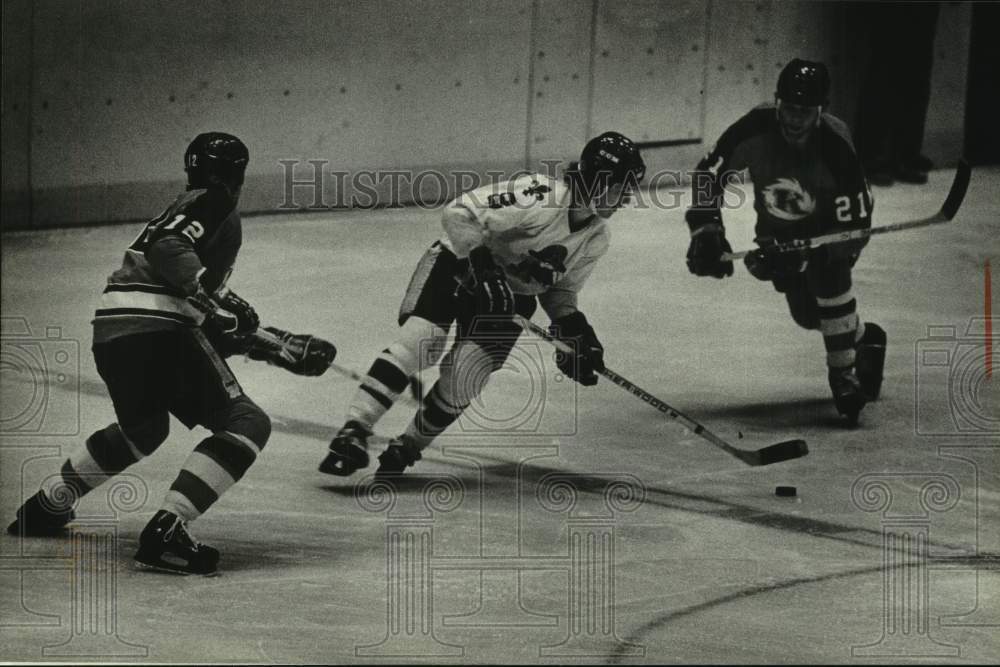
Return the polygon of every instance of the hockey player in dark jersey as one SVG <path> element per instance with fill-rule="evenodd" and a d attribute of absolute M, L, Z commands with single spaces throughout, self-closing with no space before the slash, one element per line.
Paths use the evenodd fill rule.
<path fill-rule="evenodd" d="M 774 104 L 758 106 L 727 129 L 709 154 L 698 164 L 693 180 L 693 204 L 685 216 L 692 235 L 686 261 L 692 274 L 722 278 L 733 274 L 733 264 L 720 259 L 723 253 L 732 251 L 725 235 L 721 211 L 727 179 L 746 169 L 753 181 L 757 250 L 745 257 L 746 267 L 755 278 L 771 282 L 776 290 L 784 295 L 794 321 L 804 328 L 823 333 L 829 382 L 837 410 L 853 424 L 867 401 L 877 398 L 881 386 L 886 334 L 876 323 L 860 323 L 850 274 L 867 240 L 839 243 L 799 252 L 768 253 L 768 244 L 837 231 L 870 227 L 873 201 L 846 124 L 822 110 L 827 106 L 830 82 L 824 64 L 796 59 L 787 64 L 779 76 Z"/>
<path fill-rule="evenodd" d="M 484 388 L 492 372 L 501 369 L 521 331 L 514 314 L 530 318 L 539 303 L 552 322 L 552 334 L 571 344 L 577 353 L 556 358 L 561 372 L 583 385 L 594 385 L 603 366 L 603 347 L 578 305 L 577 294 L 610 244 L 607 222 L 643 178 L 645 168 L 637 147 L 623 135 L 610 131 L 591 140 L 563 181 L 536 173 L 466 192 L 444 208 L 442 219 L 444 235 L 425 252 L 413 275 L 399 312 L 399 336 L 374 361 L 348 408 L 347 421 L 333 439 L 319 470 L 329 474 L 345 476 L 369 464 L 368 441 L 375 424 L 408 386 L 408 378 L 421 370 L 421 364 L 440 364 L 441 377 L 426 396 L 406 431 L 380 454 L 377 476 L 397 475 L 421 458 L 421 453 L 437 435 L 453 424 Z M 455 341 L 445 355 L 446 338 L 453 324 L 457 324 Z"/>
<path fill-rule="evenodd" d="M 209 574 L 215 571 L 220 552 L 193 539 L 185 526 L 203 513 L 246 472 L 268 440 L 271 426 L 268 416 L 244 393 L 222 356 L 237 352 L 285 366 L 272 347 L 255 340 L 258 318 L 255 309 L 225 286 L 241 245 L 242 233 L 237 206 L 249 157 L 247 148 L 236 136 L 212 131 L 195 137 L 184 155 L 189 187 L 162 214 L 150 221 L 126 251 L 122 266 L 110 276 L 93 321 L 93 355 L 114 405 L 117 422 L 97 431 L 66 458 L 59 475 L 48 478 L 39 491 L 22 505 L 7 532 L 24 536 L 58 535 L 73 518 L 76 500 L 155 450 L 167 437 L 171 413 L 189 428 L 199 424 L 213 432 L 192 451 L 167 493 L 160 508 L 141 534 L 136 561 L 142 565 L 185 573 Z M 290 334 L 272 329 L 272 340 L 286 340 Z"/>

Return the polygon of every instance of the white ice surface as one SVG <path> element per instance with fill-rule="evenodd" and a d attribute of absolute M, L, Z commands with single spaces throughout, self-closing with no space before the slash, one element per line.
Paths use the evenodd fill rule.
<path fill-rule="evenodd" d="M 257 662 L 728 662 L 737 663 L 998 662 L 1000 644 L 1000 379 L 985 380 L 985 340 L 967 333 L 969 321 L 984 314 L 984 263 L 1000 273 L 1000 171 L 979 170 L 955 223 L 873 239 L 854 272 L 860 314 L 889 331 L 888 361 L 882 399 L 864 409 L 858 429 L 844 429 L 829 400 L 821 336 L 795 327 L 780 295 L 739 268 L 731 280 L 696 279 L 683 266 L 688 237 L 679 211 L 626 210 L 612 221 L 612 245 L 580 299 L 605 347 L 608 365 L 741 447 L 754 448 L 796 436 L 807 439 L 811 453 L 804 459 L 758 468 L 745 466 L 606 381 L 586 390 L 558 380 L 545 343 L 526 339 L 493 380 L 475 414 L 442 436 L 399 491 L 391 510 L 362 509 L 353 482 L 322 475 L 315 470 L 354 390 L 343 377 L 301 378 L 255 362 L 231 361 L 244 389 L 274 418 L 273 438 L 247 476 L 192 526 L 197 537 L 223 551 L 220 577 L 186 578 L 135 571 L 131 559 L 138 535 L 202 432 L 188 432 L 177 421 L 161 450 L 131 469 L 127 481 L 146 495 L 112 513 L 104 487 L 81 502 L 75 538 L 18 540 L 0 536 L 0 660 L 110 660 Z M 115 419 L 89 351 L 91 315 L 104 280 L 140 225 L 8 234 L 3 237 L 3 434 L 0 443 L 0 515 L 6 525 L 16 508 L 85 436 Z M 406 209 L 246 218 L 244 247 L 231 286 L 255 304 L 265 322 L 333 339 L 340 364 L 362 370 L 393 337 L 398 304 L 417 258 L 439 232 L 437 211 Z M 928 186 L 876 189 L 876 225 L 924 216 L 940 205 L 954 172 L 937 171 Z M 747 247 L 752 236 L 750 206 L 728 216 L 733 248 Z M 426 536 L 396 561 L 388 537 L 401 532 Z M 403 429 L 412 412 L 399 405 L 379 425 L 383 436 Z M 642 502 L 606 501 L 605 487 L 619 480 Z M 18 364 L 40 354 L 50 363 L 47 383 Z M 398 583 L 410 567 L 426 576 L 412 599 Z M 458 496 L 422 494 L 436 480 L 448 481 Z M 956 336 L 927 341 L 929 326 L 954 327 Z M 798 498 L 774 497 L 776 484 L 796 485 Z M 925 550 L 886 536 L 928 537 Z M 17 337 L 12 318 L 24 318 L 31 332 Z"/>

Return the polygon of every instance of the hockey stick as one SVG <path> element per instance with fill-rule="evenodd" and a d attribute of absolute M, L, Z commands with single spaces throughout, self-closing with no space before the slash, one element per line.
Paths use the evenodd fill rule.
<path fill-rule="evenodd" d="M 411 405 L 419 405 L 422 398 L 423 390 L 421 382 L 417 376 L 415 375 L 409 377 L 410 394 L 402 394 L 400 398 Z M 328 367 L 341 375 L 360 383 L 364 381 L 364 376 L 355 370 L 331 362 Z M 281 340 L 262 326 L 255 331 L 253 335 L 263 341 L 276 347 L 283 347 Z"/>
<path fill-rule="evenodd" d="M 699 423 L 610 369 L 605 368 L 600 374 L 627 391 L 671 418 L 678 421 L 694 433 L 731 455 L 751 466 L 761 466 L 801 457 L 808 454 L 808 446 L 804 439 L 795 439 L 784 441 L 756 450 L 749 451 L 734 447 Z M 547 330 L 521 316 L 514 316 L 522 328 L 535 334 L 552 344 L 563 354 L 574 354 L 567 344 L 551 335 Z"/>
<path fill-rule="evenodd" d="M 946 199 L 940 210 L 932 216 L 920 219 L 872 228 L 854 230 L 789 241 L 767 246 L 765 252 L 785 252 L 815 248 L 825 245 L 870 237 L 881 234 L 911 229 L 948 222 L 954 218 L 964 199 L 971 176 L 971 167 L 964 159 L 959 162 L 954 179 Z M 741 259 L 757 249 L 752 249 L 721 254 L 720 261 L 731 261 Z"/>

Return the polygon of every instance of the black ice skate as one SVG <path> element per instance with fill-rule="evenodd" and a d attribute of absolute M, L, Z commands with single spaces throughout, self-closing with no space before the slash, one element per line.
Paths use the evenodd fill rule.
<path fill-rule="evenodd" d="M 380 465 L 375 474 L 375 479 L 384 479 L 396 477 L 402 474 L 404 470 L 422 458 L 421 451 L 410 439 L 404 435 L 391 441 L 385 451 L 378 456 Z"/>
<path fill-rule="evenodd" d="M 831 368 L 829 372 L 829 381 L 836 407 L 839 413 L 846 417 L 850 426 L 857 426 L 859 413 L 866 403 L 866 398 L 857 377 L 851 368 L 839 369 Z"/>
<path fill-rule="evenodd" d="M 35 495 L 28 499 L 17 511 L 15 520 L 8 526 L 7 531 L 10 535 L 28 537 L 50 537 L 64 534 L 66 525 L 74 519 L 75 515 L 71 507 L 61 508 L 53 501 L 44 495 L 42 491 L 38 491 Z"/>
<path fill-rule="evenodd" d="M 319 471 L 328 474 L 340 476 L 349 476 L 359 469 L 367 467 L 369 463 L 369 456 L 367 450 L 367 440 L 373 433 L 362 424 L 353 420 L 345 423 L 329 445 L 329 451 L 326 457 L 319 466 Z"/>
<path fill-rule="evenodd" d="M 856 374 L 867 400 L 876 400 L 879 396 L 882 382 L 886 351 L 887 337 L 886 332 L 878 325 L 870 322 L 865 324 L 865 331 L 864 335 L 857 345 L 856 362 Z"/>
<path fill-rule="evenodd" d="M 220 554 L 216 549 L 199 543 L 188 533 L 184 521 L 176 515 L 165 510 L 159 510 L 147 525 L 140 536 L 140 545 L 134 559 L 141 567 L 181 574 L 191 574 L 210 575 L 216 573 Z"/>

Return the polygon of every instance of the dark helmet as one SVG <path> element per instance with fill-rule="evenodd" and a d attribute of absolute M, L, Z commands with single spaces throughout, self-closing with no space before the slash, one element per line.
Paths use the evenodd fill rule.
<path fill-rule="evenodd" d="M 584 183 L 592 192 L 597 184 L 603 189 L 611 185 L 628 182 L 638 186 L 645 174 L 645 166 L 637 146 L 628 138 L 618 132 L 606 132 L 588 141 L 581 154 L 577 169 Z"/>
<path fill-rule="evenodd" d="M 829 101 L 830 78 L 826 66 L 822 63 L 809 61 L 796 58 L 791 61 L 784 67 L 779 76 L 775 96 L 783 102 L 806 106 L 827 106 Z"/>
<path fill-rule="evenodd" d="M 249 160 L 249 151 L 242 141 L 233 135 L 221 132 L 206 132 L 198 135 L 188 146 L 184 157 L 189 186 L 194 187 L 207 187 L 213 184 L 213 179 L 231 188 L 240 187 L 243 183 L 245 170 Z"/>

